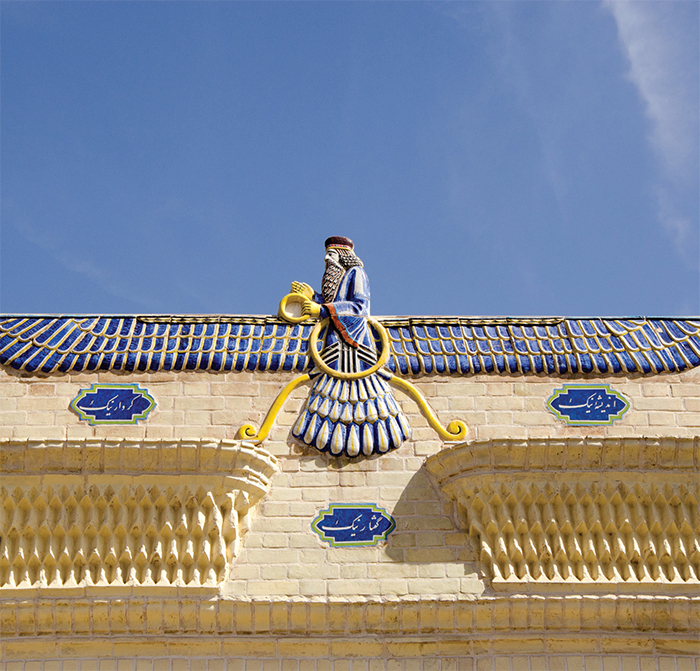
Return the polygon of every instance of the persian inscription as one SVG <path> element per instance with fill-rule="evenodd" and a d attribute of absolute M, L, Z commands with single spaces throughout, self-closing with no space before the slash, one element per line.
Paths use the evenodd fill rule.
<path fill-rule="evenodd" d="M 148 391 L 140 388 L 137 384 L 93 384 L 89 389 L 85 389 L 71 402 L 70 407 L 77 413 L 81 420 L 88 421 L 89 425 L 112 424 L 135 424 L 140 420 L 146 418 L 155 405 L 155 401 Z"/>
<path fill-rule="evenodd" d="M 328 542 L 334 547 L 359 546 L 375 545 L 382 540 L 386 540 L 388 535 L 396 526 L 394 519 L 383 509 L 373 504 L 345 504 L 333 503 L 327 509 L 319 513 L 312 523 L 312 528 L 320 537 L 324 541 Z"/>
<path fill-rule="evenodd" d="M 547 401 L 547 407 L 559 419 L 563 420 L 570 425 L 609 425 L 622 416 L 630 406 L 629 402 L 618 392 L 614 391 L 606 384 L 586 385 L 564 385 L 561 389 L 557 389 Z"/>

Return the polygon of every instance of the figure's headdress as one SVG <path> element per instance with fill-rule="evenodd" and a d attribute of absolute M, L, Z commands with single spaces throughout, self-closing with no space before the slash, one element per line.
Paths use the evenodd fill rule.
<path fill-rule="evenodd" d="M 327 264 L 325 272 L 322 281 L 322 288 L 321 292 L 325 302 L 330 302 L 334 299 L 342 278 L 346 270 L 354 266 L 358 266 L 362 267 L 362 261 L 354 254 L 354 244 L 352 240 L 343 236 L 331 236 L 325 240 L 325 249 L 336 249 L 339 257 L 339 264 Z"/>
<path fill-rule="evenodd" d="M 325 249 L 331 248 L 346 249 L 352 251 L 354 248 L 354 244 L 352 240 L 346 237 L 342 236 L 332 236 L 327 238 L 325 242 Z"/>

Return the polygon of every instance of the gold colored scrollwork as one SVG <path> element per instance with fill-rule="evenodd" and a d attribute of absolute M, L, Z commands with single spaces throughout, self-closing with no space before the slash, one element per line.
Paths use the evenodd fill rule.
<path fill-rule="evenodd" d="M 421 393 L 414 385 L 407 381 L 394 375 L 393 374 L 389 381 L 407 393 L 415 400 L 430 425 L 444 441 L 462 441 L 466 438 L 467 432 L 467 426 L 462 420 L 454 420 L 448 424 L 446 428 L 442 426 L 435 414 Z"/>
<path fill-rule="evenodd" d="M 257 444 L 262 443 L 267 436 L 276 418 L 286 399 L 296 387 L 310 379 L 310 377 L 307 373 L 296 378 L 287 384 L 278 395 L 269 410 L 259 430 L 258 430 L 251 424 L 245 424 L 241 426 L 236 435 L 237 439 L 249 440 Z"/>

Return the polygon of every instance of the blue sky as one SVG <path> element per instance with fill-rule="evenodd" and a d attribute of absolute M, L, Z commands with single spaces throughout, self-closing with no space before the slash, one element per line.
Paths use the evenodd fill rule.
<path fill-rule="evenodd" d="M 699 4 L 691 1 L 327 2 L 0 2 L 0 311 L 16 313 L 273 313 L 294 278 L 318 287 L 323 269 L 323 241 L 329 234 L 352 236 L 372 283 L 372 314 L 527 315 L 700 315 L 699 171 L 698 156 Z"/>

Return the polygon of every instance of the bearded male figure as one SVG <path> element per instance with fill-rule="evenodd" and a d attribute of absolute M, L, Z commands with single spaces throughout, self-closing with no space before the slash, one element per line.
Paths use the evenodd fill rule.
<path fill-rule="evenodd" d="M 369 282 L 361 261 L 354 252 L 354 243 L 346 237 L 332 236 L 326 240 L 326 267 L 322 281 L 322 293 L 315 293 L 309 285 L 297 282 L 292 283 L 292 292 L 306 296 L 302 312 L 309 317 L 329 320 L 320 358 L 330 372 L 312 371 L 311 377 L 316 379 L 305 407 L 293 428 L 293 435 L 304 443 L 321 451 L 329 451 L 334 455 L 365 456 L 398 448 L 410 435 L 408 424 L 385 380 L 392 376 L 378 371 L 361 376 L 378 362 L 375 340 L 368 322 L 370 307 Z M 346 379 L 349 373 L 353 379 Z"/>

